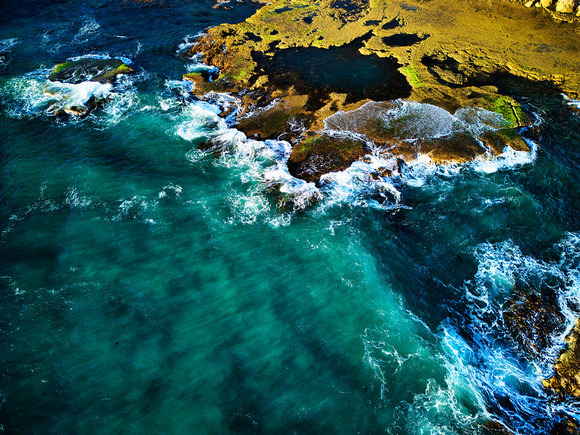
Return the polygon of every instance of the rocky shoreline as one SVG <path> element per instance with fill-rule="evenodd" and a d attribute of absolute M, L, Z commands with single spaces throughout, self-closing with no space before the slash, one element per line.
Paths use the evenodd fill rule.
<path fill-rule="evenodd" d="M 218 69 L 215 74 L 193 73 L 183 76 L 194 84 L 194 93 L 199 98 L 210 98 L 214 92 L 231 92 L 243 103 L 237 116 L 237 128 L 257 139 L 286 139 L 293 145 L 287 168 L 293 176 L 321 185 L 328 172 L 344 170 L 357 160 L 365 160 L 370 149 L 392 158 L 390 166 L 378 169 L 373 176 L 377 178 L 397 176 L 404 165 L 422 155 L 439 164 L 455 164 L 498 156 L 508 149 L 530 152 L 525 136 L 532 137 L 538 133 L 522 128 L 532 124 L 525 108 L 502 84 L 517 80 L 577 99 L 580 91 L 580 3 L 570 0 L 462 1 L 451 4 L 444 1 L 319 0 L 312 2 L 297 0 L 271 0 L 243 23 L 225 24 L 209 29 L 185 55 L 202 55 L 205 63 Z M 514 299 L 506 305 L 504 320 L 523 350 L 534 357 L 541 355 L 547 345 L 543 337 L 563 327 L 563 317 L 558 311 L 552 296 L 518 291 Z M 335 64 L 355 75 L 358 68 L 391 70 L 387 79 L 395 91 L 389 98 L 383 89 L 370 86 L 349 93 L 330 78 L 327 83 L 315 82 L 299 65 L 309 57 L 321 58 L 322 66 L 310 65 L 321 76 Z M 579 396 L 579 354 L 577 344 L 580 327 L 579 322 L 567 338 L 568 344 L 556 363 L 554 376 L 543 383 L 545 387 L 556 392 L 560 397 Z M 441 123 L 442 118 L 455 127 L 446 134 L 411 131 L 409 127 L 424 119 L 426 124 Z M 578 424 L 571 416 L 565 416 L 553 433 L 578 433 Z M 345 50 L 335 61 L 325 60 L 338 46 Z M 487 127 L 479 130 L 468 125 L 484 122 Z M 360 59 L 370 62 L 359 68 Z M 222 7 L 228 2 L 218 1 L 217 6 Z"/>
<path fill-rule="evenodd" d="M 436 163 L 460 163 L 481 158 L 491 158 L 500 154 L 508 147 L 514 150 L 529 150 L 518 129 L 530 124 L 523 106 L 496 86 L 506 76 L 547 84 L 576 99 L 580 90 L 578 24 L 556 24 L 551 16 L 515 3 L 466 1 L 450 5 L 441 0 L 401 2 L 358 0 L 339 2 L 333 0 L 305 1 L 275 0 L 266 4 L 251 17 L 239 24 L 225 24 L 209 29 L 185 55 L 203 55 L 204 62 L 220 71 L 214 78 L 207 73 L 187 73 L 184 78 L 194 83 L 194 93 L 201 98 L 211 92 L 229 92 L 238 96 L 243 103 L 237 127 L 249 136 L 261 139 L 284 138 L 294 144 L 289 166 L 292 175 L 318 183 L 323 174 L 344 169 L 367 153 L 366 141 L 386 147 L 393 157 L 408 161 L 424 155 Z M 491 131 L 485 139 L 477 135 L 451 136 L 413 147 L 394 130 L 383 136 L 362 131 L 360 140 L 335 141 L 335 152 L 327 139 L 326 120 L 337 112 L 349 113 L 372 101 L 394 100 L 398 98 L 436 106 L 453 115 L 458 109 L 469 107 L 482 108 L 502 115 L 508 123 Z M 383 71 L 392 68 L 389 78 L 374 80 L 389 84 L 393 92 L 390 96 L 370 85 L 356 98 L 341 86 L 330 83 L 311 83 L 307 73 L 298 66 L 307 59 L 326 56 L 313 50 L 337 50 L 338 46 L 345 51 L 340 56 L 351 59 L 337 68 L 348 69 L 353 76 L 361 69 L 372 70 L 371 60 Z M 270 64 L 284 65 L 283 55 L 294 61 L 275 71 Z M 558 2 L 548 7 L 562 10 Z"/>

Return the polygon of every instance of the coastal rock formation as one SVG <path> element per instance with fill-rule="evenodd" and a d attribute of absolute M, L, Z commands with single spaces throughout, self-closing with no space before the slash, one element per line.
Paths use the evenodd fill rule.
<path fill-rule="evenodd" d="M 554 365 L 555 374 L 550 378 L 544 381 L 543 384 L 546 388 L 554 390 L 562 398 L 571 397 L 580 398 L 580 346 L 578 342 L 580 335 L 580 318 L 577 323 L 566 339 L 566 346 L 557 360 Z"/>
<path fill-rule="evenodd" d="M 551 338 L 556 331 L 563 331 L 564 317 L 560 310 L 555 293 L 550 292 L 544 293 L 538 293 L 530 291 L 525 292 L 516 288 L 513 298 L 505 304 L 503 312 L 503 320 L 509 333 L 520 349 L 536 358 L 541 358 L 547 348 L 552 345 Z"/>
<path fill-rule="evenodd" d="M 534 6 L 537 7 L 541 7 L 556 20 L 560 21 L 577 22 L 580 16 L 580 3 L 576 0 L 530 0 L 525 2 L 525 6 L 529 8 Z M 520 4 L 524 1 L 520 0 Z"/>
<path fill-rule="evenodd" d="M 114 83 L 118 75 L 132 72 L 133 70 L 119 59 L 109 58 L 82 58 L 80 59 L 66 62 L 58 64 L 53 68 L 48 78 L 49 80 L 72 84 L 77 84 L 83 82 L 89 81 L 101 83 Z"/>
<path fill-rule="evenodd" d="M 293 175 L 317 182 L 324 173 L 342 168 L 362 157 L 370 145 L 388 148 L 394 157 L 408 161 L 426 154 L 434 163 L 458 163 L 497 156 L 507 148 L 529 152 L 529 148 L 516 129 L 529 123 L 521 104 L 491 86 L 503 75 L 550 83 L 575 99 L 580 92 L 579 43 L 575 27 L 561 27 L 537 8 L 523 8 L 518 3 L 459 1 L 451 4 L 443 0 L 421 1 L 316 0 L 312 2 L 283 0 L 272 0 L 243 23 L 221 25 L 208 30 L 186 54 L 202 55 L 205 63 L 217 69 L 215 76 L 205 73 L 186 74 L 184 78 L 194 83 L 194 93 L 200 96 L 212 91 L 235 93 L 244 102 L 238 127 L 250 136 L 260 138 L 285 138 L 295 145 L 289 164 Z M 393 101 L 400 98 L 440 108 L 452 117 L 459 110 L 471 107 L 498 113 L 506 123 L 475 132 L 462 130 L 421 138 L 412 144 L 401 135 L 354 130 L 364 138 L 336 141 L 337 134 L 328 134 L 326 122 L 335 114 L 352 112 L 373 101 Z M 334 140 L 337 158 L 331 158 L 331 144 Z M 385 76 L 371 76 L 380 70 Z"/>
<path fill-rule="evenodd" d="M 66 116 L 85 116 L 93 109 L 101 105 L 106 99 L 109 94 L 113 84 L 119 75 L 131 73 L 133 70 L 120 60 L 109 58 L 81 58 L 81 59 L 65 62 L 57 65 L 52 69 L 47 81 L 43 86 L 44 94 L 51 98 L 47 112 L 59 117 Z"/>

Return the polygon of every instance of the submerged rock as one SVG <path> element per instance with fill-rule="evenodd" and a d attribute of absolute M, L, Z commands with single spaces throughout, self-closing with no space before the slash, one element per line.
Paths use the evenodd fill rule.
<path fill-rule="evenodd" d="M 12 58 L 11 51 L 7 50 L 8 51 L 0 51 L 0 74 L 5 72 L 7 70 L 8 66 L 11 61 Z"/>
<path fill-rule="evenodd" d="M 89 81 L 103 83 L 114 83 L 118 75 L 131 73 L 133 70 L 119 59 L 109 58 L 104 59 L 96 58 L 82 58 L 77 60 L 64 62 L 57 65 L 53 68 L 48 78 L 49 80 L 72 84 L 77 84 Z"/>
<path fill-rule="evenodd" d="M 514 292 L 514 297 L 505 304 L 503 312 L 503 320 L 511 337 L 518 345 L 519 349 L 536 358 L 541 358 L 548 347 L 552 345 L 551 338 L 556 332 L 563 332 L 565 319 L 560 310 L 556 295 L 552 292 L 542 292 L 538 293 L 530 291 L 526 292 L 516 288 Z"/>

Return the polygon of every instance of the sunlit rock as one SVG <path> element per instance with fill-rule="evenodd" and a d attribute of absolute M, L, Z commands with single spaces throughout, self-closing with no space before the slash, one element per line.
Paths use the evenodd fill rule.
<path fill-rule="evenodd" d="M 580 345 L 577 343 L 580 336 L 580 318 L 574 328 L 566 338 L 566 346 L 557 360 L 554 365 L 555 374 L 550 378 L 542 382 L 544 386 L 555 391 L 563 398 L 572 396 L 577 398 L 580 397 Z"/>
<path fill-rule="evenodd" d="M 77 84 L 89 81 L 103 83 L 114 83 L 118 75 L 132 72 L 133 70 L 120 60 L 112 58 L 82 58 L 77 60 L 69 61 L 56 65 L 51 72 L 48 78 L 49 80 L 72 84 Z"/>

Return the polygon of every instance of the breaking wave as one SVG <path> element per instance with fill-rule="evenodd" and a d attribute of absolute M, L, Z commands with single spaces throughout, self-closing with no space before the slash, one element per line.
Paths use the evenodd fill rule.
<path fill-rule="evenodd" d="M 455 368 L 482 397 L 488 419 L 518 434 L 545 434 L 565 415 L 578 416 L 573 401 L 557 402 L 552 399 L 552 394 L 542 386 L 542 380 L 553 375 L 553 364 L 565 342 L 565 336 L 575 324 L 578 316 L 577 308 L 580 301 L 579 263 L 580 259 L 580 235 L 572 233 L 554 247 L 559 253 L 559 259 L 554 261 L 544 261 L 523 254 L 519 248 L 510 241 L 495 244 L 485 243 L 477 247 L 474 253 L 479 267 L 473 280 L 464 284 L 466 315 L 463 319 L 449 319 L 442 324 L 440 334 L 447 359 L 454 362 L 449 366 Z M 514 337 L 527 332 L 514 331 L 514 327 L 506 319 L 505 315 L 509 301 L 517 297 L 514 291 L 519 288 L 538 295 L 540 291 L 554 292 L 556 296 L 556 311 L 565 317 L 565 327 L 548 333 L 545 349 L 539 354 L 523 350 Z M 539 314 L 531 312 L 530 316 Z"/>

